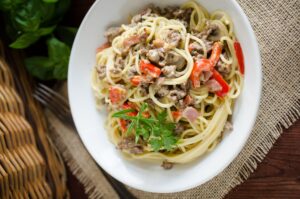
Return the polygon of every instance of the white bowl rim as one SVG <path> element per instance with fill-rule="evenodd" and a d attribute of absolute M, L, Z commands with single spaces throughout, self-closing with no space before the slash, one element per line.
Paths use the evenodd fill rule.
<path fill-rule="evenodd" d="M 196 184 L 186 186 L 182 186 L 175 190 L 171 188 L 167 190 L 162 190 L 154 188 L 148 187 L 143 187 L 136 184 L 132 184 L 122 178 L 118 176 L 114 175 L 114 173 L 108 172 L 112 177 L 125 184 L 136 189 L 148 192 L 157 193 L 174 193 L 183 191 L 191 189 L 200 185 L 210 180 L 214 177 L 220 174 L 238 155 L 242 150 L 246 143 L 251 133 L 255 123 L 259 108 L 262 91 L 262 86 L 263 74 L 262 69 L 260 52 L 256 36 L 246 15 L 243 10 L 237 2 L 236 0 L 230 0 L 233 5 L 238 11 L 244 22 L 250 32 L 250 39 L 256 43 L 254 43 L 255 55 L 258 60 L 256 60 L 258 65 L 257 66 L 260 70 L 256 72 L 258 82 L 257 83 L 259 88 L 257 97 L 258 101 L 253 108 L 254 112 L 255 112 L 254 116 L 249 123 L 250 123 L 251 128 L 247 130 L 249 131 L 247 135 L 241 142 L 239 146 L 238 150 L 231 154 L 230 160 L 223 164 L 223 166 L 218 168 L 218 169 L 215 173 L 211 173 L 207 178 L 203 179 Z M 107 172 L 107 168 L 103 167 L 103 166 L 95 157 L 91 151 L 88 143 L 85 139 L 80 130 L 79 125 L 78 118 L 74 117 L 75 107 L 73 99 L 71 97 L 70 81 L 71 77 L 71 68 L 73 57 L 75 56 L 73 48 L 78 41 L 78 34 L 81 30 L 84 23 L 85 24 L 96 5 L 100 3 L 105 0 L 96 0 L 90 8 L 82 21 L 74 40 L 70 58 L 68 77 L 68 93 L 70 106 L 75 126 L 82 141 L 84 145 L 89 153 L 98 164 Z"/>

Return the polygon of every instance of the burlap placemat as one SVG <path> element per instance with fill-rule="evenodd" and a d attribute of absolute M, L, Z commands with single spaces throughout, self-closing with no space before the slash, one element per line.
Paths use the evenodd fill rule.
<path fill-rule="evenodd" d="M 205 184 L 188 191 L 172 194 L 156 194 L 139 191 L 128 187 L 130 192 L 139 198 L 211 198 L 222 198 L 226 194 L 234 187 L 244 181 L 263 159 L 276 140 L 282 132 L 282 127 L 287 128 L 295 122 L 300 116 L 300 49 L 300 0 L 294 0 L 287 1 L 279 0 L 249 1 L 245 0 L 238 0 L 238 1 L 248 16 L 258 39 L 261 52 L 264 76 L 263 79 L 263 93 L 258 117 L 253 131 L 246 145 L 236 159 L 223 172 L 213 179 Z M 49 120 L 53 127 L 52 137 L 61 151 L 72 171 L 84 185 L 90 198 L 118 198 L 113 189 L 107 184 L 101 172 L 83 146 L 77 133 L 61 124 L 53 115 L 49 115 Z"/>

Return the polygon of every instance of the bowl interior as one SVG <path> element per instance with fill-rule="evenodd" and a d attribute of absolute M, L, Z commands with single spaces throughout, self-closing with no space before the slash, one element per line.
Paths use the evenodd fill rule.
<path fill-rule="evenodd" d="M 73 117 L 79 134 L 86 148 L 98 164 L 111 175 L 118 180 L 130 186 L 144 191 L 164 193 L 181 191 L 195 187 L 211 179 L 225 169 L 241 150 L 251 132 L 252 127 L 255 121 L 259 103 L 261 88 L 261 67 L 259 51 L 255 36 L 248 20 L 239 5 L 233 0 L 209 0 L 211 1 L 199 0 L 198 2 L 210 11 L 221 9 L 227 12 L 232 18 L 234 25 L 234 30 L 243 48 L 245 60 L 245 72 L 244 87 L 241 95 L 236 102 L 232 119 L 234 128 L 232 132 L 226 135 L 220 144 L 213 151 L 191 163 L 183 165 L 177 165 L 171 170 L 163 170 L 158 163 L 141 162 L 126 160 L 109 140 L 104 125 L 106 118 L 105 110 L 101 112 L 96 109 L 95 102 L 91 86 L 91 71 L 95 64 L 95 51 L 98 46 L 105 42 L 104 32 L 107 27 L 123 23 L 127 23 L 128 16 L 132 14 L 152 3 L 159 6 L 176 5 L 186 2 L 182 0 L 116 0 L 112 1 L 106 0 L 100 0 L 95 2 L 83 21 L 79 29 L 74 42 L 70 59 L 68 79 L 68 87 L 70 103 Z"/>

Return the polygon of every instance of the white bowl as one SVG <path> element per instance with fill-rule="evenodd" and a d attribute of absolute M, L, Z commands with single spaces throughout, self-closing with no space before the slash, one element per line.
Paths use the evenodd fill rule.
<path fill-rule="evenodd" d="M 98 111 L 96 108 L 94 97 L 91 87 L 91 71 L 95 64 L 95 51 L 97 47 L 105 42 L 104 32 L 107 27 L 127 22 L 128 16 L 135 13 L 150 3 L 153 3 L 159 6 L 175 5 L 184 4 L 185 0 L 116 0 L 112 1 L 108 0 L 97 0 L 86 15 L 79 29 L 74 42 L 70 59 L 68 79 L 68 84 L 69 98 L 73 117 L 79 134 L 88 151 L 99 165 L 112 176 L 123 183 L 137 189 L 145 191 L 161 193 L 166 193 L 183 191 L 197 186 L 203 184 L 217 175 L 229 165 L 242 149 L 250 134 L 256 118 L 260 100 L 262 80 L 262 74 L 260 56 L 259 50 L 256 38 L 249 22 L 246 16 L 241 8 L 235 0 L 199 0 L 198 2 L 211 12 L 217 9 L 221 9 L 227 12 L 232 18 L 236 35 L 240 42 L 244 52 L 245 62 L 245 72 L 244 87 L 241 95 L 236 102 L 233 115 L 233 131 L 225 136 L 221 142 L 213 151 L 191 163 L 182 165 L 176 165 L 170 170 L 165 170 L 161 168 L 159 164 L 152 164 L 130 160 L 126 160 L 109 140 L 104 126 L 104 122 L 106 118 L 106 113 Z"/>

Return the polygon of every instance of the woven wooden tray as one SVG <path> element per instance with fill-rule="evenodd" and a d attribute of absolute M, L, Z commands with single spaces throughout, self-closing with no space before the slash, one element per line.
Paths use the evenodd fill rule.
<path fill-rule="evenodd" d="M 47 126 L 41 108 L 32 97 L 31 81 L 25 70 L 22 62 L 23 58 L 22 53 L 6 49 L 0 40 L 0 198 L 11 198 L 15 199 L 28 198 L 58 198 L 68 198 L 68 192 L 66 186 L 66 179 L 65 170 L 62 159 L 56 149 L 47 135 Z"/>

